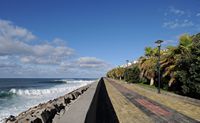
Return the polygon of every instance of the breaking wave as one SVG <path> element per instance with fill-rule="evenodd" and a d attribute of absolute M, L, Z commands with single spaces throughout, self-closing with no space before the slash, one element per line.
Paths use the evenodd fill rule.
<path fill-rule="evenodd" d="M 8 92 L 10 93 L 22 96 L 36 96 L 50 94 L 62 92 L 67 90 L 67 88 L 52 88 L 48 89 L 12 89 Z"/>
<path fill-rule="evenodd" d="M 59 82 L 66 83 L 68 84 L 64 84 L 52 87 L 51 88 L 41 89 L 35 88 L 37 89 L 32 88 L 22 89 L 13 88 L 8 91 L 1 91 L 0 94 L 0 98 L 12 97 L 13 95 L 24 96 L 40 96 L 45 95 L 58 93 L 65 92 L 71 90 L 73 90 L 77 88 L 77 85 L 71 86 L 67 85 L 69 84 L 73 84 L 77 83 L 79 87 L 86 85 L 90 83 L 94 82 L 94 80 L 87 80 L 89 81 L 81 80 L 77 80 L 73 81 L 67 80 L 54 80 L 54 83 L 55 82 Z M 49 82 L 53 82 L 53 81 L 49 81 Z"/>
<path fill-rule="evenodd" d="M 14 94 L 15 96 L 15 94 L 11 92 L 1 91 L 0 94 L 0 98 L 12 97 Z"/>
<path fill-rule="evenodd" d="M 78 88 L 86 85 L 91 83 L 95 81 L 96 80 L 79 80 L 59 79 L 57 80 L 39 80 L 34 83 L 27 88 L 21 88 L 18 86 L 13 87 L 4 90 L 0 90 L 0 123 L 1 123 L 3 118 L 9 117 L 9 115 L 16 115 L 21 112 L 31 107 L 40 104 L 38 103 L 43 103 L 48 101 L 49 100 L 54 99 L 65 94 L 70 92 Z M 47 84 L 40 84 L 40 82 L 47 82 Z M 49 84 L 49 82 L 52 82 L 56 84 Z M 45 85 L 47 86 L 42 86 Z M 37 84 L 38 82 L 38 86 Z"/>

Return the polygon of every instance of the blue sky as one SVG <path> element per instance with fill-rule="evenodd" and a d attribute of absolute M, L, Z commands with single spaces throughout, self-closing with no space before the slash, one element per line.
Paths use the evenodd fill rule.
<path fill-rule="evenodd" d="M 167 0 L 163 1 L 159 0 L 153 0 L 150 2 L 146 0 L 135 1 L 131 0 L 72 0 L 42 0 L 27 0 L 0 0 L 0 77 L 98 77 L 104 75 L 105 72 L 112 67 L 124 64 L 126 59 L 135 60 L 144 53 L 144 48 L 147 46 L 154 46 L 154 40 L 161 39 L 165 41 L 164 46 L 177 44 L 178 36 L 185 33 L 194 34 L 200 32 L 200 0 L 192 0 L 188 1 L 184 0 Z"/>

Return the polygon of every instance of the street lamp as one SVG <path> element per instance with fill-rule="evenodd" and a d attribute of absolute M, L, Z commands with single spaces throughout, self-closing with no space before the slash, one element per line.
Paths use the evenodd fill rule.
<path fill-rule="evenodd" d="M 128 69 L 129 60 L 126 60 L 127 66 Z"/>
<path fill-rule="evenodd" d="M 154 43 L 156 43 L 158 47 L 158 59 L 157 63 L 158 75 L 158 93 L 160 93 L 160 82 L 161 84 L 160 79 L 161 81 L 160 72 L 160 55 L 161 43 L 164 41 L 160 40 L 158 40 Z"/>
<path fill-rule="evenodd" d="M 126 60 L 127 67 L 126 65 L 125 67 L 125 71 L 124 78 L 125 82 L 128 78 L 128 73 L 127 69 L 128 71 L 128 66 L 129 60 Z"/>

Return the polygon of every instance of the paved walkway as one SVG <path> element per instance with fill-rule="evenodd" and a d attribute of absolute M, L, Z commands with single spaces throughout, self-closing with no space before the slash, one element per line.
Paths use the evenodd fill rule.
<path fill-rule="evenodd" d="M 195 123 L 200 121 L 200 108 L 198 105 L 194 105 L 177 98 L 161 94 L 155 94 L 157 93 L 142 88 L 134 85 L 126 84 L 121 83 L 115 80 L 109 79 L 104 79 L 105 81 L 106 88 L 118 118 L 121 123 L 141 123 L 145 122 L 146 123 L 150 122 L 163 123 L 167 122 L 174 123 Z M 192 111 L 190 110 L 193 109 Z"/>

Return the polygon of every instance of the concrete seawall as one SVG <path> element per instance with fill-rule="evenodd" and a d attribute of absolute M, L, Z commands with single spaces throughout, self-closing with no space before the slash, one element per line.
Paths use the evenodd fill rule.
<path fill-rule="evenodd" d="M 102 78 L 97 82 L 95 82 L 90 85 L 85 86 L 78 89 L 70 93 L 53 100 L 50 100 L 49 102 L 33 107 L 26 111 L 21 113 L 17 116 L 16 117 L 12 116 L 6 119 L 6 123 L 60 123 L 117 123 L 119 122 L 108 95 L 103 78 Z"/>
<path fill-rule="evenodd" d="M 102 77 L 99 82 L 92 102 L 87 113 L 86 120 L 85 118 L 85 123 L 116 123 L 120 122 L 118 120 L 112 104 L 108 95 L 104 81 L 104 80 Z"/>
<path fill-rule="evenodd" d="M 108 96 L 104 82 L 104 81 L 102 77 L 98 82 L 93 83 L 89 89 L 75 102 L 70 106 L 68 111 L 65 114 L 55 121 L 57 123 L 117 123 L 119 122 L 117 118 L 116 114 L 114 110 L 111 102 Z"/>

